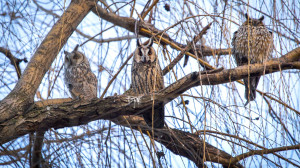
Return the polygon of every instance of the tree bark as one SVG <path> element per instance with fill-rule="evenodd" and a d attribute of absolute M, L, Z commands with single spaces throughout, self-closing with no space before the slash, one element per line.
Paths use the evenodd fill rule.
<path fill-rule="evenodd" d="M 300 69 L 300 47 L 282 57 L 270 60 L 264 64 L 258 64 L 241 66 L 234 69 L 223 70 L 223 71 L 194 72 L 186 76 L 162 90 L 152 95 L 147 95 L 140 97 L 136 97 L 123 95 L 107 97 L 103 99 L 95 99 L 90 102 L 75 101 L 58 104 L 42 106 L 36 106 L 29 110 L 26 114 L 17 116 L 2 123 L 0 127 L 0 143 L 4 143 L 16 138 L 37 130 L 41 131 L 45 131 L 51 128 L 55 129 L 86 124 L 92 121 L 103 119 L 111 120 L 117 123 L 120 121 L 120 116 L 125 115 L 139 115 L 144 111 L 152 108 L 153 104 L 153 97 L 155 101 L 154 105 L 164 102 L 165 103 L 169 102 L 179 96 L 180 94 L 193 87 L 201 85 L 213 85 L 235 81 L 247 77 L 248 75 L 255 76 L 271 73 L 288 69 Z M 220 150 L 204 142 L 196 135 L 178 130 L 174 129 L 163 129 L 155 134 L 165 138 L 154 138 L 163 144 L 174 153 L 182 155 L 195 162 L 195 164 L 200 164 L 199 160 L 204 154 L 198 151 L 205 151 L 199 146 L 206 144 L 205 152 L 206 160 L 218 163 L 225 165 L 229 165 L 231 156 Z M 170 138 L 177 138 L 175 137 L 188 138 L 186 141 L 176 141 L 176 143 L 170 144 Z M 140 124 L 142 127 L 143 120 L 133 121 L 130 123 L 136 130 Z M 188 146 L 192 146 L 195 150 L 193 154 L 185 153 Z M 144 123 L 143 132 L 150 130 Z M 178 145 L 184 145 L 179 151 Z M 223 152 L 222 156 L 215 156 Z"/>
<path fill-rule="evenodd" d="M 229 69 L 210 73 L 202 72 L 203 73 L 193 72 L 189 74 L 167 87 L 152 95 L 147 95 L 140 97 L 127 96 L 125 95 L 107 97 L 103 99 L 95 99 L 90 102 L 75 101 L 55 104 L 54 105 L 36 106 L 31 109 L 25 114 L 21 111 L 22 115 L 16 115 L 12 119 L 2 122 L 0 126 L 0 143 L 4 143 L 38 129 L 46 130 L 50 128 L 60 128 L 85 124 L 100 119 L 113 119 L 121 115 L 131 115 L 140 114 L 144 111 L 152 108 L 153 102 L 153 97 L 155 100 L 155 105 L 163 102 L 168 103 L 190 88 L 201 85 L 215 85 L 235 81 L 247 77 L 248 73 L 252 76 L 258 76 L 288 69 L 300 69 L 300 47 L 299 47 L 279 59 L 273 59 L 263 64 L 257 64 L 241 66 L 234 69 Z M 79 122 L 69 122 L 75 120 Z M 11 112 L 9 109 L 7 112 Z"/>
<path fill-rule="evenodd" d="M 94 6 L 95 2 L 91 0 L 78 0 L 76 1 L 72 1 L 68 8 L 61 17 L 52 28 L 32 57 L 19 81 L 11 92 L 0 103 L 0 124 L 18 115 L 22 115 L 26 110 L 29 106 L 33 104 L 34 95 L 36 92 L 45 74 L 48 70 L 59 52 L 73 32 L 83 19 Z"/>
<path fill-rule="evenodd" d="M 140 119 L 128 118 L 128 115 L 139 115 L 144 111 L 152 108 L 154 98 L 156 104 L 169 102 L 190 88 L 201 85 L 214 85 L 233 81 L 247 77 L 248 75 L 255 76 L 271 73 L 287 69 L 300 69 L 300 47 L 294 50 L 279 59 L 273 59 L 265 63 L 239 67 L 218 72 L 210 71 L 202 73 L 194 72 L 186 76 L 164 89 L 152 95 L 147 95 L 140 97 L 135 97 L 123 95 L 109 97 L 102 99 L 95 99 L 89 102 L 75 101 L 43 106 L 32 106 L 34 95 L 40 84 L 42 79 L 59 52 L 75 29 L 96 3 L 90 0 L 74 0 L 62 16 L 52 28 L 35 53 L 17 84 L 11 93 L 4 99 L 0 103 L 0 144 L 2 144 L 34 131 L 45 131 L 51 128 L 55 129 L 86 124 L 94 120 L 105 119 L 130 127 L 137 130 L 141 129 L 145 133 L 152 130 L 145 125 L 144 121 Z M 186 157 L 192 161 L 198 166 L 203 165 L 203 159 L 225 165 L 230 165 L 230 160 L 232 156 L 212 146 L 204 141 L 197 135 L 174 129 L 163 128 L 155 131 L 154 139 L 161 143 L 174 153 Z M 134 32 L 135 19 L 118 16 L 112 13 L 107 12 L 99 6 L 93 11 L 101 16 L 100 17 L 128 30 Z M 150 29 L 154 33 L 159 33 L 160 31 L 152 26 L 140 22 L 140 26 L 146 29 Z M 185 46 L 174 41 L 171 41 L 184 49 Z M 143 32 L 141 34 L 149 37 L 153 35 Z M 163 34 L 165 39 L 172 40 L 168 35 Z M 129 122 L 125 124 L 123 115 L 126 117 Z M 236 163 L 235 167 L 242 167 Z"/>

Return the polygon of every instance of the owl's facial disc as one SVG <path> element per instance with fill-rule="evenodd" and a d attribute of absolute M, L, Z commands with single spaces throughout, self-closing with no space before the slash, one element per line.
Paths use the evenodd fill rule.
<path fill-rule="evenodd" d="M 264 24 L 263 25 L 264 16 L 262 16 L 258 19 L 253 19 L 248 16 L 246 12 L 245 16 L 247 20 L 246 21 L 246 25 L 257 26 L 263 26 Z"/>
<path fill-rule="evenodd" d="M 137 49 L 139 50 L 138 54 L 140 58 L 140 62 L 145 63 L 149 63 L 151 62 L 149 52 L 149 50 L 151 54 L 151 48 L 141 47 Z"/>
<path fill-rule="evenodd" d="M 73 59 L 77 60 L 81 57 L 80 56 L 79 54 L 74 54 Z"/>
<path fill-rule="evenodd" d="M 81 55 L 81 53 L 77 51 L 78 52 L 73 52 L 71 57 L 70 55 L 72 62 L 72 63 L 76 65 L 76 64 L 80 64 L 83 60 L 83 56 L 84 57 L 82 53 Z"/>
<path fill-rule="evenodd" d="M 65 51 L 64 52 L 65 56 L 64 61 L 66 63 L 64 63 L 66 67 L 70 66 L 72 62 L 71 63 L 70 57 L 72 54 L 72 53 Z"/>
<path fill-rule="evenodd" d="M 135 59 L 135 62 L 140 63 L 148 63 L 148 64 L 155 61 L 156 56 L 154 52 L 154 51 L 153 47 L 152 49 L 153 41 L 152 39 L 149 39 L 149 42 L 145 45 L 142 44 L 140 40 L 137 40 L 137 47 Z"/>

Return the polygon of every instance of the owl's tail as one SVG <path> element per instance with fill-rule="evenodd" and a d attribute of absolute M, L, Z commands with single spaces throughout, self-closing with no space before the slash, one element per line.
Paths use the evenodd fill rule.
<path fill-rule="evenodd" d="M 250 77 L 250 84 L 248 78 L 246 78 L 244 79 L 245 87 L 245 98 L 247 99 L 247 103 L 246 101 L 245 106 L 251 101 L 253 101 L 256 97 L 256 89 L 258 85 L 260 77 L 261 76 L 256 77 Z"/>
<path fill-rule="evenodd" d="M 150 109 L 150 110 L 143 113 L 143 115 L 144 119 L 149 127 L 152 127 L 152 123 L 154 128 L 163 128 L 164 126 L 164 104 L 162 104 L 164 103 L 160 104 L 153 109 L 155 110 Z M 152 122 L 152 118 L 154 119 L 153 122 Z"/>

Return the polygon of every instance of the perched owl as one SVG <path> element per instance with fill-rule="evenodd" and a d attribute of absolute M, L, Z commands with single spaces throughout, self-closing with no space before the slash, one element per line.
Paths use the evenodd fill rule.
<path fill-rule="evenodd" d="M 160 90 L 164 88 L 164 82 L 161 68 L 159 64 L 158 58 L 154 49 L 152 46 L 153 44 L 153 39 L 149 39 L 149 43 L 147 45 L 143 45 L 138 39 L 137 42 L 137 47 L 134 53 L 132 68 L 132 72 L 131 76 L 132 82 L 131 87 L 133 94 L 138 95 L 143 95 L 153 93 L 151 92 Z M 160 128 L 164 127 L 164 104 L 160 104 L 159 106 L 155 107 L 153 116 L 154 122 L 153 128 Z M 143 113 L 144 119 L 148 125 L 152 127 L 152 109 Z"/>
<path fill-rule="evenodd" d="M 91 70 L 90 65 L 88 60 L 83 53 L 82 53 L 76 50 L 78 50 L 78 45 L 77 45 L 74 50 L 70 53 L 66 51 L 64 52 L 65 54 L 64 69 L 64 80 L 65 84 L 69 90 L 73 99 L 81 99 L 90 100 L 97 97 L 97 79 L 95 75 Z"/>
<path fill-rule="evenodd" d="M 247 12 L 245 15 L 246 20 L 233 35 L 232 44 L 233 48 L 232 53 L 238 66 L 257 63 L 262 63 L 267 60 L 271 58 L 271 55 L 273 47 L 273 35 L 266 27 L 263 22 L 264 16 L 263 16 L 258 19 L 253 19 L 248 17 Z M 244 78 L 245 88 L 245 97 L 247 101 L 245 105 L 256 98 L 256 90 L 260 77 L 261 76 L 256 77 Z"/>

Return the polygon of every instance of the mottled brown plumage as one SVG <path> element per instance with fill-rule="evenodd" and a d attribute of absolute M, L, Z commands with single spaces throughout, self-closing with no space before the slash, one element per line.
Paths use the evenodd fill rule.
<path fill-rule="evenodd" d="M 153 47 L 152 48 L 153 40 L 149 38 L 149 43 L 146 45 L 141 44 L 140 40 L 137 40 L 137 47 L 134 54 L 132 69 L 132 73 L 131 75 L 132 81 L 131 88 L 134 95 L 144 95 L 152 93 L 154 91 L 160 90 L 164 88 L 164 84 L 162 72 L 161 68 L 159 64 L 158 58 Z M 154 113 L 152 117 L 152 110 L 144 112 L 143 116 L 146 122 L 150 126 L 152 126 L 152 118 L 154 118 L 153 125 L 154 128 L 162 128 L 164 125 L 164 105 L 162 104 L 154 109 Z"/>
<path fill-rule="evenodd" d="M 260 19 L 255 19 L 249 18 L 247 14 L 245 14 L 246 20 L 239 28 L 234 34 L 232 41 L 232 47 L 233 45 L 232 53 L 238 66 L 257 63 L 262 63 L 267 60 L 270 59 L 273 47 L 273 37 L 272 32 L 268 31 L 266 27 L 263 22 L 264 17 L 258 18 Z M 247 100 L 246 105 L 250 101 L 254 100 L 256 97 L 256 90 L 260 77 L 261 76 L 251 77 L 243 79 L 245 84 L 245 97 Z"/>
<path fill-rule="evenodd" d="M 64 52 L 65 54 L 64 71 L 64 80 L 65 84 L 69 90 L 73 99 L 81 99 L 90 100 L 97 97 L 97 79 L 95 75 L 91 70 L 89 62 L 83 53 L 77 51 L 78 47 L 78 45 L 73 49 L 75 50 L 70 53 L 66 51 Z"/>

